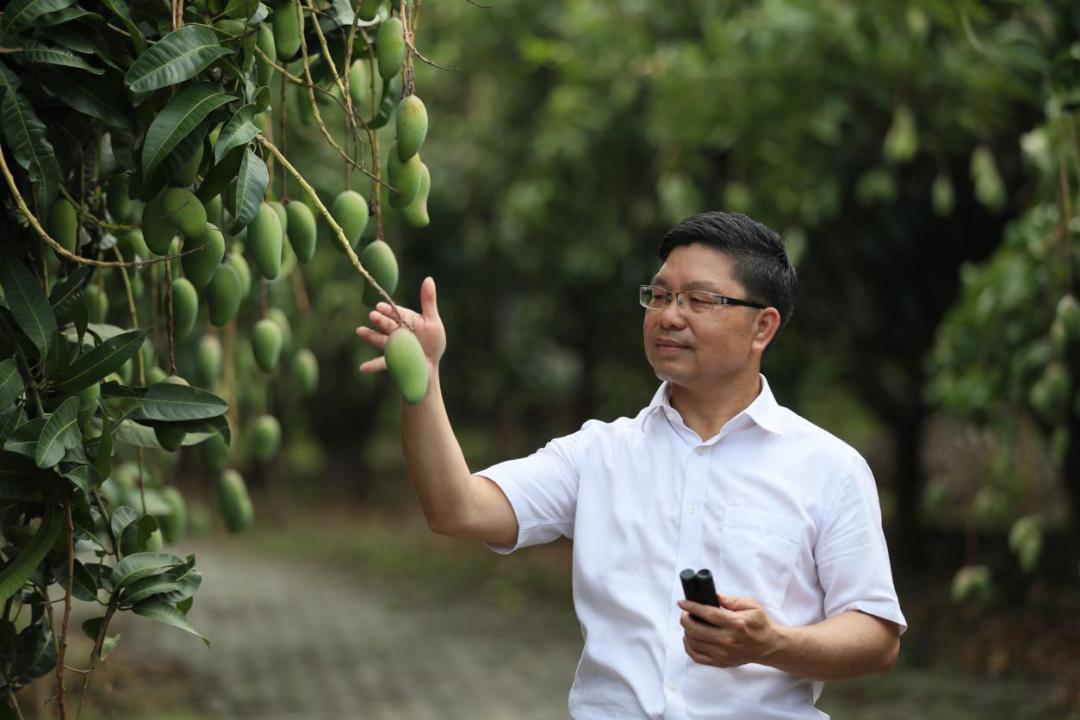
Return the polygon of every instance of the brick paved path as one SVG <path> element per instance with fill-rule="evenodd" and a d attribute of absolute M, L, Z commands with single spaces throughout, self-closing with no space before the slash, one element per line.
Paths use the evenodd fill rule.
<path fill-rule="evenodd" d="M 190 669 L 198 695 L 192 705 L 220 719 L 302 720 L 427 720 L 465 718 L 472 720 L 544 720 L 567 717 L 566 698 L 582 644 L 569 608 L 528 612 L 514 618 L 483 605 L 456 604 L 445 608 L 426 601 L 414 610 L 327 569 L 264 557 L 231 554 L 227 544 L 220 548 L 194 547 L 204 580 L 189 618 L 214 644 L 209 652 L 195 636 L 141 618 L 125 617 L 116 627 L 135 656 L 174 658 Z"/>

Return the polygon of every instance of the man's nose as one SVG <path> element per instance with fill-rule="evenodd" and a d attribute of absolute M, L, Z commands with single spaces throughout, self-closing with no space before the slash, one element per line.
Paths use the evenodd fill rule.
<path fill-rule="evenodd" d="M 680 307 L 676 297 L 672 297 L 670 301 L 660 310 L 660 315 L 659 320 L 662 327 L 682 327 L 686 325 L 685 309 Z"/>

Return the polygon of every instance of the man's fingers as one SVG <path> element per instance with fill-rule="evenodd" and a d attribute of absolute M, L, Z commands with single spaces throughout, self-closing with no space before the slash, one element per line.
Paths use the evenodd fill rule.
<path fill-rule="evenodd" d="M 389 305 L 380 303 L 376 310 L 370 311 L 369 316 L 370 323 L 376 331 L 388 336 L 399 327 L 399 323 L 388 313 L 392 312 Z M 401 314 L 405 317 L 404 310 Z M 385 306 L 385 312 L 381 311 Z"/>
<path fill-rule="evenodd" d="M 439 317 L 437 305 L 437 296 L 435 283 L 433 278 L 429 276 L 422 283 L 420 291 L 421 307 L 421 314 L 425 320 L 437 320 Z"/>
<path fill-rule="evenodd" d="M 361 326 L 356 329 L 356 334 L 374 347 L 379 350 L 384 350 L 388 336 L 365 326 Z"/>
<path fill-rule="evenodd" d="M 385 356 L 380 355 L 379 357 L 367 361 L 358 366 L 361 373 L 373 373 L 386 370 L 386 363 Z"/>

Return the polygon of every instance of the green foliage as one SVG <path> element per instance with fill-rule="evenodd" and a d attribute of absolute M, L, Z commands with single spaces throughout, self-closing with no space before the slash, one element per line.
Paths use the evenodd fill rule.
<path fill-rule="evenodd" d="M 288 109 L 271 105 L 284 83 L 312 77 L 319 100 L 342 103 L 330 90 L 354 57 L 369 57 L 375 35 L 390 15 L 385 8 L 357 34 L 349 4 L 319 0 L 314 7 L 284 0 L 269 8 L 255 0 L 133 4 L 122 0 L 15 0 L 0 13 L 0 115 L 5 191 L 0 223 L 5 248 L 0 270 L 0 525 L 0 656 L 6 659 L 0 684 L 16 692 L 64 662 L 67 628 L 44 611 L 47 588 L 58 582 L 74 598 L 105 610 L 83 628 L 95 643 L 94 663 L 104 659 L 119 640 L 107 628 L 116 611 L 129 611 L 198 635 L 186 617 L 201 581 L 193 556 L 184 559 L 160 549 L 183 538 L 188 516 L 184 495 L 172 485 L 176 451 L 203 444 L 207 467 L 222 477 L 221 513 L 229 531 L 250 526 L 255 513 L 242 476 L 231 465 L 274 461 L 282 435 L 265 379 L 252 372 L 257 363 L 297 382 L 284 401 L 294 404 L 317 387 L 318 364 L 309 350 L 294 365 L 292 326 L 313 332 L 288 317 L 300 305 L 286 292 L 305 292 L 296 257 L 284 243 L 286 224 L 294 225 L 290 241 L 305 263 L 315 258 L 318 198 L 296 196 L 287 212 L 271 188 L 271 170 L 278 170 L 283 194 L 288 159 L 270 162 L 269 129 Z M 363 113 L 372 125 L 387 126 L 400 96 L 401 79 L 383 81 L 380 105 Z M 371 155 L 373 139 L 358 128 L 348 147 L 354 158 L 337 158 L 348 173 Z M 258 416 L 259 440 L 232 448 L 234 426 Z M 33 621 L 18 634 L 13 620 L 26 610 Z M 304 35 L 311 13 L 319 13 L 318 34 Z M 284 148 L 288 142 L 275 124 L 273 138 Z M 254 285 L 245 251 L 261 276 Z M 6 693 L 0 711 L 6 716 L 11 695 Z M 93 552 L 93 562 L 72 555 Z"/>

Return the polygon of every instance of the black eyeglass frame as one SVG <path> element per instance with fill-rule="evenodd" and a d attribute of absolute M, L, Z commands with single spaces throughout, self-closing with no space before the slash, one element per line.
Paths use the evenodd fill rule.
<path fill-rule="evenodd" d="M 703 290 L 693 290 L 671 291 L 658 286 L 648 285 L 640 285 L 639 290 L 639 305 L 648 310 L 658 310 L 662 308 L 649 305 L 649 298 L 655 296 L 658 292 L 666 296 L 662 307 L 666 307 L 673 299 L 681 307 L 680 295 L 688 297 L 693 294 L 704 295 L 709 297 L 712 302 L 705 310 L 710 311 L 720 305 L 726 305 L 748 307 L 756 309 L 764 309 L 768 306 L 756 302 L 734 298 Z"/>

